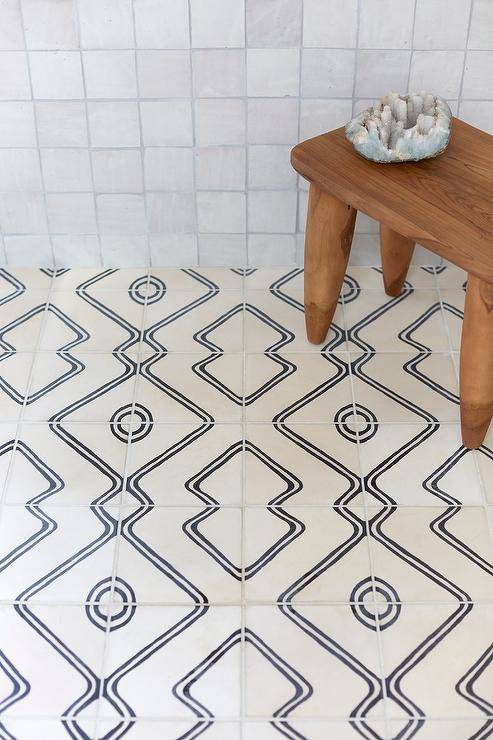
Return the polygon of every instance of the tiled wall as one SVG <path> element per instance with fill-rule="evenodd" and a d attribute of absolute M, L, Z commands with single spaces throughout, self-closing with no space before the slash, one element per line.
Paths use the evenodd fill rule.
<path fill-rule="evenodd" d="M 300 259 L 307 191 L 289 167 L 289 149 L 296 141 L 343 124 L 359 109 L 389 89 L 426 88 L 444 95 L 461 117 L 493 133 L 493 0 L 398 0 L 0 0 L 0 213 L 2 260 L 10 265 L 104 265 L 155 264 L 289 264 Z M 352 257 L 368 264 L 376 260 L 375 224 L 361 218 Z"/>

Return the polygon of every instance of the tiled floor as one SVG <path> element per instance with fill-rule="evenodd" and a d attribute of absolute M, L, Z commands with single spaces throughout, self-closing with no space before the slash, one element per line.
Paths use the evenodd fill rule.
<path fill-rule="evenodd" d="M 457 357 L 465 276 L 454 268 L 413 268 L 400 298 L 386 297 L 378 269 L 351 268 L 325 348 L 307 345 L 303 323 L 301 270 L 158 269 L 140 270 L 0 271 L 0 737 L 23 739 L 92 738 L 264 740 L 284 737 L 311 740 L 344 740 L 351 737 L 450 740 L 493 737 L 493 432 L 479 452 L 461 448 L 458 421 Z"/>

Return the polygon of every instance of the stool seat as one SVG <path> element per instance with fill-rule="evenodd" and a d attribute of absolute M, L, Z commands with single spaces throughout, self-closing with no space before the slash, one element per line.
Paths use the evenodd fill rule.
<path fill-rule="evenodd" d="M 293 168 L 310 182 L 310 188 L 305 245 L 305 314 L 308 339 L 317 344 L 324 340 L 333 317 L 349 256 L 356 214 L 359 210 L 380 222 L 382 265 L 386 292 L 393 297 L 401 293 L 416 241 L 469 273 L 461 348 L 461 420 L 463 441 L 466 447 L 478 447 L 483 441 L 493 413 L 493 137 L 454 117 L 449 147 L 436 158 L 415 162 L 383 164 L 366 160 L 357 154 L 341 128 L 298 144 L 292 151 L 291 158 Z"/>

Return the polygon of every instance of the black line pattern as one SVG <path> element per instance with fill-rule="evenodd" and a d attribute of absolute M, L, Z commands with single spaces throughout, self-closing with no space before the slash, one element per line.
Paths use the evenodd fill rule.
<path fill-rule="evenodd" d="M 167 738 L 214 737 L 215 729 L 239 721 L 265 724 L 272 735 L 310 740 L 315 722 L 338 720 L 355 736 L 378 739 L 419 737 L 434 719 L 474 720 L 473 738 L 493 737 L 493 545 L 487 519 L 493 451 L 487 444 L 476 454 L 460 446 L 456 416 L 459 395 L 433 363 L 452 366 L 453 352 L 436 351 L 431 327 L 462 317 L 455 305 L 440 299 L 448 268 L 416 268 L 400 297 L 375 301 L 374 271 L 361 269 L 346 277 L 340 301 L 343 326 L 336 322 L 324 347 L 303 346 L 301 269 L 281 270 L 266 288 L 258 289 L 261 270 L 93 271 L 79 280 L 76 271 L 39 271 L 47 285 L 44 299 L 11 271 L 0 270 L 0 361 L 0 406 L 5 423 L 0 429 L 0 479 L 3 504 L 0 514 L 0 625 L 0 738 L 17 738 L 16 719 L 57 717 L 63 732 L 71 738 L 130 738 L 145 719 L 166 723 Z M 255 360 L 251 378 L 243 353 L 231 349 L 239 327 L 271 338 Z M 393 326 L 395 347 L 387 356 L 399 370 L 386 376 L 375 370 L 384 354 L 371 341 Z M 56 305 L 68 279 L 77 317 Z M 248 410 L 265 408 L 277 409 L 264 423 L 246 424 Z M 92 368 L 102 353 L 112 369 L 105 378 Z M 25 354 L 35 357 L 26 379 L 16 368 Z M 322 423 L 311 411 L 325 404 L 335 411 Z M 181 333 L 194 352 L 178 352 L 172 344 Z M 242 377 L 232 378 L 227 361 L 237 354 Z M 89 349 L 99 332 L 106 343 L 106 353 Z M 36 370 L 39 356 L 55 358 L 42 374 Z M 217 298 L 224 293 L 229 299 L 219 311 Z M 43 349 L 47 337 L 57 351 Z M 183 289 L 182 302 L 169 298 Z M 353 389 L 349 404 L 342 388 Z"/>

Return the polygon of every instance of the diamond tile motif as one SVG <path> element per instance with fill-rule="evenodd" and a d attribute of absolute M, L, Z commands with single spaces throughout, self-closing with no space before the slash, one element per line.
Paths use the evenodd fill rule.
<path fill-rule="evenodd" d="M 383 293 L 379 268 L 350 267 L 326 344 L 316 348 L 305 342 L 303 306 L 303 271 L 298 268 L 0 270 L 0 735 L 21 740 L 131 738 L 175 740 L 202 736 L 223 740 L 393 738 L 456 739 L 491 736 L 493 729 L 493 431 L 479 451 L 465 451 L 460 440 L 457 365 L 465 275 L 446 265 L 412 268 L 402 296 L 392 300 Z"/>

